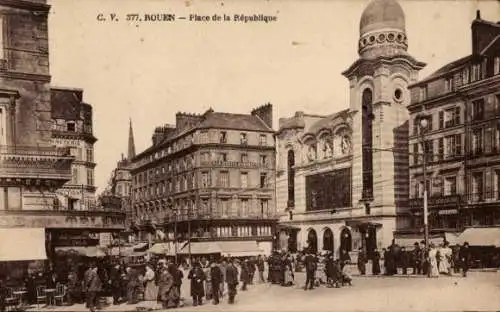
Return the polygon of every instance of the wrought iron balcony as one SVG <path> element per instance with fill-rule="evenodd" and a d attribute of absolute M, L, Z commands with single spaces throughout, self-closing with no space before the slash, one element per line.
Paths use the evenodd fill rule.
<path fill-rule="evenodd" d="M 53 146 L 5 146 L 0 146 L 0 178 L 46 180 L 54 180 L 58 185 L 62 185 L 67 181 L 71 179 L 71 164 L 75 158 L 70 155 L 70 148 L 60 148 Z"/>
<path fill-rule="evenodd" d="M 228 161 L 221 161 L 215 160 L 213 161 L 202 161 L 200 162 L 200 166 L 205 167 L 218 167 L 239 168 L 252 169 L 259 168 L 267 168 L 271 166 L 267 163 L 264 164 L 255 162 L 250 162 Z"/>
<path fill-rule="evenodd" d="M 262 214 L 258 213 L 253 213 L 244 215 L 238 214 L 226 214 L 205 212 L 195 212 L 190 214 L 184 213 L 175 215 L 171 215 L 163 217 L 163 221 L 166 223 L 193 220 L 222 220 L 226 219 L 229 220 L 233 219 L 238 220 L 242 219 L 253 220 L 260 219 L 265 220 L 274 219 L 278 218 L 276 214 L 271 212 Z"/>

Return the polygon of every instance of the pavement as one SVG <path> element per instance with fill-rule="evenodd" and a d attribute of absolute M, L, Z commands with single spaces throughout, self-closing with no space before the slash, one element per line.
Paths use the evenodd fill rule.
<path fill-rule="evenodd" d="M 340 288 L 328 288 L 321 286 L 312 290 L 304 291 L 305 273 L 295 273 L 296 285 L 289 287 L 282 287 L 265 283 L 257 283 L 250 285 L 248 291 L 239 291 L 234 305 L 228 305 L 226 297 L 220 305 L 215 306 L 206 301 L 203 306 L 192 307 L 190 297 L 186 298 L 186 306 L 174 310 L 191 311 L 302 311 L 308 310 L 321 311 L 460 311 L 500 311 L 500 272 L 470 272 L 468 277 L 464 278 L 459 275 L 451 276 L 441 276 L 437 278 L 427 278 L 423 276 L 380 276 L 374 279 L 372 275 L 364 276 L 354 276 L 353 285 Z M 156 303 L 142 302 L 136 305 L 120 305 L 103 307 L 102 312 L 119 311 L 124 312 L 139 311 L 142 306 L 145 310 L 161 309 Z M 89 311 L 82 305 L 68 306 L 36 309 L 36 306 L 28 311 L 46 312 L 51 311 L 63 312 L 70 311 Z M 183 296 L 189 295 L 189 282 L 183 282 Z"/>

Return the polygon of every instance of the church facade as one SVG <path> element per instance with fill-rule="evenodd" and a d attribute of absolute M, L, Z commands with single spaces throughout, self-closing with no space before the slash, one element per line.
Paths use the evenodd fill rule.
<path fill-rule="evenodd" d="M 419 71 L 426 65 L 414 58 L 407 52 L 408 44 L 405 29 L 405 17 L 401 6 L 394 0 L 372 0 L 361 16 L 358 46 L 359 59 L 342 73 L 349 81 L 350 97 L 348 109 L 326 116 L 319 116 L 297 112 L 293 117 L 280 119 L 277 141 L 277 207 L 288 212 L 281 218 L 280 247 L 290 250 L 308 248 L 318 252 L 331 251 L 338 255 L 341 251 L 354 252 L 362 248 L 370 255 L 374 249 L 380 249 L 389 246 L 396 230 L 409 226 L 410 215 L 407 209 L 409 152 L 408 147 L 408 113 L 407 106 L 410 102 L 408 85 L 417 81 Z"/>

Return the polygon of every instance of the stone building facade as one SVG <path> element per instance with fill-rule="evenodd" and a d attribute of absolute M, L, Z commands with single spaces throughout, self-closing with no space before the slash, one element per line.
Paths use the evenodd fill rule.
<path fill-rule="evenodd" d="M 52 144 L 59 147 L 66 147 L 70 149 L 70 155 L 74 157 L 72 168 L 72 179 L 66 183 L 62 188 L 57 191 L 58 197 L 57 203 L 62 209 L 75 210 L 94 210 L 97 208 L 96 195 L 96 187 L 94 181 L 94 172 L 96 165 L 94 158 L 94 145 L 97 139 L 93 134 L 93 114 L 91 105 L 83 102 L 83 90 L 79 89 L 59 88 L 52 87 L 51 90 L 51 116 L 53 121 L 52 136 Z"/>
<path fill-rule="evenodd" d="M 278 191 L 277 205 L 280 210 L 285 209 L 290 213 L 281 219 L 281 224 L 286 228 L 279 237 L 288 236 L 288 242 L 297 241 L 296 248 L 310 247 L 315 250 L 333 250 L 337 255 L 340 250 L 353 251 L 364 247 L 370 255 L 373 249 L 389 246 L 397 229 L 407 227 L 411 219 L 406 204 L 408 196 L 408 106 L 411 98 L 406 86 L 417 81 L 419 70 L 426 66 L 407 53 L 408 41 L 405 30 L 405 15 L 399 4 L 393 0 L 374 0 L 368 4 L 361 17 L 358 45 L 359 58 L 342 74 L 349 80 L 350 100 L 348 109 L 326 117 L 314 117 L 300 113 L 290 119 L 282 120 L 278 136 L 278 161 L 282 176 L 277 178 Z M 321 209 L 314 209 L 312 203 L 304 200 L 304 196 L 317 197 L 322 203 Z M 291 191 L 283 193 L 282 189 L 287 189 L 294 180 L 294 195 L 296 199 L 290 198 Z M 295 156 L 294 162 L 284 160 L 291 150 Z M 326 158 L 320 154 L 330 150 L 334 151 L 332 155 Z M 288 177 L 290 173 L 295 174 L 295 178 Z M 321 195 L 327 193 L 330 197 Z"/>
<path fill-rule="evenodd" d="M 53 146 L 52 133 L 53 128 L 48 46 L 48 26 L 47 22 L 50 6 L 43 0 L 34 0 L 14 1 L 0 0 L 0 189 L 0 229 L 2 233 L 2 241 L 0 255 L 1 261 L 18 260 L 33 260 L 44 259 L 50 256 L 59 240 L 61 231 L 67 232 L 66 239 L 70 236 L 69 232 L 76 229 L 80 233 L 104 229 L 119 230 L 123 228 L 123 215 L 104 212 L 85 213 L 60 209 L 56 192 L 60 188 L 72 178 L 72 164 L 75 158 L 70 155 L 69 148 Z M 18 244 L 21 238 L 24 244 Z"/>
<path fill-rule="evenodd" d="M 200 115 L 181 113 L 177 113 L 175 126 L 166 125 L 156 128 L 152 137 L 153 145 L 136 156 L 132 161 L 132 202 L 133 216 L 143 226 L 162 227 L 169 240 L 191 241 L 193 254 L 205 242 L 219 242 L 219 246 L 225 246 L 223 242 L 234 241 L 253 241 L 256 249 L 269 253 L 273 241 L 274 227 L 276 223 L 274 182 L 275 146 L 272 125 L 272 106 L 268 104 L 255 109 L 249 114 L 236 114 L 215 112 L 211 109 Z"/>
<path fill-rule="evenodd" d="M 411 124 L 409 145 L 411 149 L 410 174 L 410 205 L 413 217 L 412 223 L 406 234 L 418 233 L 424 224 L 422 215 L 424 183 L 422 153 L 426 153 L 427 188 L 429 196 L 429 222 L 431 233 L 459 232 L 468 227 L 491 227 L 500 225 L 500 211 L 498 207 L 500 196 L 500 41 L 500 23 L 482 20 L 478 11 L 477 17 L 472 23 L 472 54 L 445 65 L 430 76 L 410 86 L 411 102 L 409 109 L 411 117 Z M 429 127 L 422 129 L 420 125 L 420 118 L 428 120 Z"/>

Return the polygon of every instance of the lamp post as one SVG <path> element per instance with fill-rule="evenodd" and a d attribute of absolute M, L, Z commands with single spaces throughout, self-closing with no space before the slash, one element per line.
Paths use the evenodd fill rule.
<path fill-rule="evenodd" d="M 178 245 L 177 228 L 177 211 L 175 210 L 173 211 L 174 221 L 174 243 L 175 259 L 175 263 L 177 266 L 178 262 Z"/>
<path fill-rule="evenodd" d="M 419 119 L 420 132 L 421 136 L 421 140 L 423 155 L 423 170 L 424 190 L 423 199 L 424 231 L 424 237 L 425 247 L 428 251 L 429 243 L 429 236 L 428 213 L 428 204 L 427 181 L 427 162 L 425 134 L 429 126 L 429 122 L 428 117 L 422 115 Z"/>

